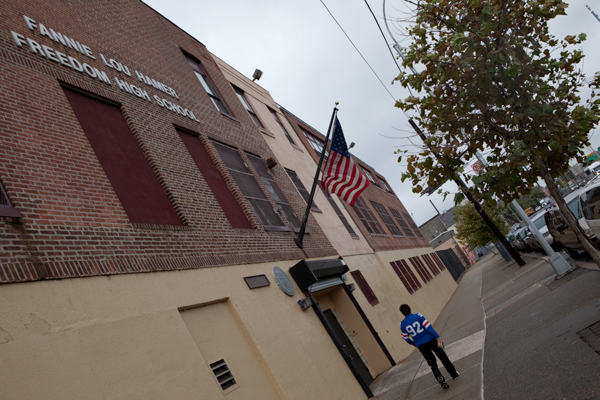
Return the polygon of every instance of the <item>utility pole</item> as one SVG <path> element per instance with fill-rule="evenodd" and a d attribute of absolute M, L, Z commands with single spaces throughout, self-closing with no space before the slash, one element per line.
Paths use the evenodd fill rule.
<path fill-rule="evenodd" d="M 525 262 L 521 257 L 518 251 L 515 250 L 513 246 L 509 243 L 505 237 L 496 226 L 479 203 L 473 196 L 467 185 L 459 178 L 453 176 L 451 177 L 468 199 L 474 206 L 476 210 L 493 233 L 498 239 L 511 256 L 517 263 L 520 266 L 525 265 Z M 409 119 L 409 122 L 414 129 L 424 142 L 427 143 L 425 135 L 412 119 Z M 430 149 L 438 161 L 441 157 L 429 146 Z"/>
<path fill-rule="evenodd" d="M 586 8 L 590 11 L 595 18 L 600 22 L 600 18 L 586 3 Z"/>

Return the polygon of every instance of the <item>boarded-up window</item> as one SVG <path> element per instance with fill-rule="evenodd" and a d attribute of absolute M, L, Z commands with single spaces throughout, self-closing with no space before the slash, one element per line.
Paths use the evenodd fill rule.
<path fill-rule="evenodd" d="M 362 198 L 358 197 L 355 203 L 354 209 L 357 214 L 367 229 L 369 233 L 374 234 L 387 236 L 383 229 L 370 209 L 367 205 Z"/>
<path fill-rule="evenodd" d="M 436 253 L 432 253 L 431 256 L 436 263 L 440 269 L 442 271 L 446 269 L 446 268 L 444 264 Z"/>
<path fill-rule="evenodd" d="M 248 153 L 246 153 L 247 156 L 264 185 L 275 202 L 280 212 L 294 230 L 299 231 L 301 223 L 287 199 L 277 183 L 267 168 L 262 158 L 256 156 Z"/>
<path fill-rule="evenodd" d="M 423 281 L 425 283 L 429 282 L 432 278 L 432 276 L 428 270 L 427 270 L 425 265 L 422 260 L 418 257 L 410 257 L 409 259 L 411 262 L 415 267 L 417 271 L 417 272 Z"/>
<path fill-rule="evenodd" d="M 177 131 L 209 187 L 215 196 L 223 211 L 231 224 L 233 228 L 250 229 L 253 228 L 235 198 L 229 189 L 199 138 L 192 134 L 179 130 Z"/>
<path fill-rule="evenodd" d="M 64 89 L 65 94 L 80 124 L 127 215 L 132 223 L 175 225 L 183 225 L 174 208 L 158 180 L 137 141 L 126 122 L 119 107 L 84 95 L 75 91 Z"/>
<path fill-rule="evenodd" d="M 410 294 L 416 292 L 420 287 L 421 289 L 421 284 L 408 264 L 405 260 L 398 260 L 390 263 L 392 267 L 397 274 L 404 285 Z"/>
<path fill-rule="evenodd" d="M 306 203 L 308 203 L 310 195 L 309 191 L 305 187 L 295 171 L 285 168 L 286 172 L 294 184 Z M 322 212 L 318 207 L 313 199 L 311 206 L 311 210 L 313 211 Z"/>
<path fill-rule="evenodd" d="M 331 206 L 334 210 L 342 223 L 352 237 L 359 237 L 355 232 L 343 213 L 336 203 L 332 196 L 328 192 L 328 191 L 323 188 L 321 182 L 318 182 L 318 185 L 321 189 L 328 200 Z"/>
<path fill-rule="evenodd" d="M 415 237 L 415 235 L 405 220 L 400 213 L 400 212 L 390 207 L 390 211 L 400 227 L 403 229 L 407 236 L 411 237 Z"/>
<path fill-rule="evenodd" d="M 351 274 L 360 289 L 369 303 L 373 306 L 379 303 L 379 301 L 369 285 L 366 281 L 362 274 L 359 270 L 351 271 Z"/>
<path fill-rule="evenodd" d="M 433 272 L 434 276 L 436 276 L 441 272 L 430 255 L 428 254 L 424 254 L 421 256 L 425 261 L 426 263 L 429 267 L 432 272 Z"/>
<path fill-rule="evenodd" d="M 383 222 L 389 230 L 393 236 L 404 236 L 399 229 L 392 218 L 387 212 L 386 208 L 382 205 L 371 200 L 371 203 Z"/>
<path fill-rule="evenodd" d="M 212 141 L 221 158 L 244 195 L 253 208 L 259 220 L 265 229 L 284 230 L 290 230 L 285 225 L 275 210 L 253 175 L 251 171 L 247 166 L 238 150 L 218 142 Z"/>

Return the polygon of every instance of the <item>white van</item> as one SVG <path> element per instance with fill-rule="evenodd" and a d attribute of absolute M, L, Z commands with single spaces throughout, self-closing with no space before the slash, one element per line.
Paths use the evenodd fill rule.
<path fill-rule="evenodd" d="M 599 174 L 600 174 L 600 161 L 598 161 L 585 168 L 583 172 L 587 179 L 590 179 L 594 177 Z"/>
<path fill-rule="evenodd" d="M 580 202 L 582 211 L 585 219 L 589 227 L 594 233 L 596 237 L 600 237 L 600 183 L 594 183 L 588 187 L 584 188 L 580 196 Z"/>

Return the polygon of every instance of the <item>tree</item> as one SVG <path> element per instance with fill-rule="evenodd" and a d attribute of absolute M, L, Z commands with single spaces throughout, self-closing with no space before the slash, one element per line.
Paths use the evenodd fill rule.
<path fill-rule="evenodd" d="M 600 87 L 600 73 L 589 80 L 576 68 L 584 56 L 580 50 L 572 50 L 570 46 L 581 43 L 585 38 L 584 34 L 558 40 L 549 34 L 548 21 L 564 13 L 568 5 L 561 0 L 405 0 L 413 6 L 414 19 L 408 33 L 412 41 L 403 57 L 403 66 L 422 70 L 402 73 L 396 78 L 403 86 L 415 89 L 417 93 L 397 102 L 396 106 L 406 111 L 415 110 L 420 126 L 430 133 L 422 152 L 407 157 L 408 166 L 401 179 L 411 181 L 414 192 L 419 193 L 425 184 L 433 188 L 453 174 L 460 173 L 478 150 L 487 151 L 488 168 L 473 180 L 475 194 L 485 202 L 494 203 L 496 197 L 507 203 L 527 193 L 540 176 L 585 248 L 600 266 L 600 253 L 589 242 L 574 217 L 569 211 L 553 179 L 567 171 L 569 159 L 584 156 L 583 147 L 589 145 L 588 132 L 600 121 L 600 102 L 594 90 Z M 590 90 L 590 98 L 583 104 L 579 92 L 586 84 Z M 438 160 L 433 154 L 442 155 Z"/>
<path fill-rule="evenodd" d="M 520 197 L 517 201 L 522 208 L 525 209 L 539 205 L 540 201 L 547 196 L 546 192 L 540 186 L 535 186 L 530 189 L 529 194 L 524 196 Z"/>
<path fill-rule="evenodd" d="M 490 243 L 499 241 L 498 240 L 476 210 L 472 203 L 466 202 L 455 208 L 454 215 L 454 220 L 457 231 L 457 238 L 468 243 L 472 247 L 485 246 Z M 509 227 L 498 209 L 486 207 L 485 211 L 504 235 L 509 231 Z"/>

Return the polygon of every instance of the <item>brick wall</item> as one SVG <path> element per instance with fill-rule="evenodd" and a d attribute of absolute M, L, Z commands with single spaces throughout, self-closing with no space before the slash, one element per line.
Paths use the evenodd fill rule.
<path fill-rule="evenodd" d="M 294 245 L 292 232 L 268 232 L 263 230 L 243 196 L 229 181 L 234 195 L 255 229 L 233 229 L 174 128 L 179 126 L 197 133 L 213 157 L 208 137 L 219 138 L 264 158 L 272 156 L 268 146 L 204 46 L 139 1 L 54 1 L 5 3 L 1 5 L 0 62 L 0 175 L 13 204 L 24 216 L 20 220 L 5 218 L 0 221 L 0 283 L 96 275 L 193 268 L 337 255 L 316 222 L 310 220 L 303 250 Z M 62 82 L 118 103 L 129 126 L 184 225 L 179 227 L 131 224 L 95 155 L 61 88 Z M 106 73 L 112 81 L 111 85 L 31 52 L 28 45 L 16 46 L 11 31 L 61 52 Z M 222 115 L 214 106 L 183 56 L 182 49 L 199 59 L 232 116 Z M 156 95 L 192 111 L 199 123 L 120 89 L 114 82 L 115 77 L 146 91 L 151 98 Z M 39 23 L 91 47 L 94 60 L 40 34 Z M 293 206 L 303 203 L 283 169 L 278 165 L 272 172 Z M 140 81 L 134 69 L 176 90 L 178 100 Z M 129 68 L 132 77 L 108 67 L 101 60 L 99 53 L 123 63 Z M 38 29 L 33 31 L 27 28 L 23 14 L 37 21 Z M 227 174 L 223 166 L 216 163 L 227 182 Z"/>

